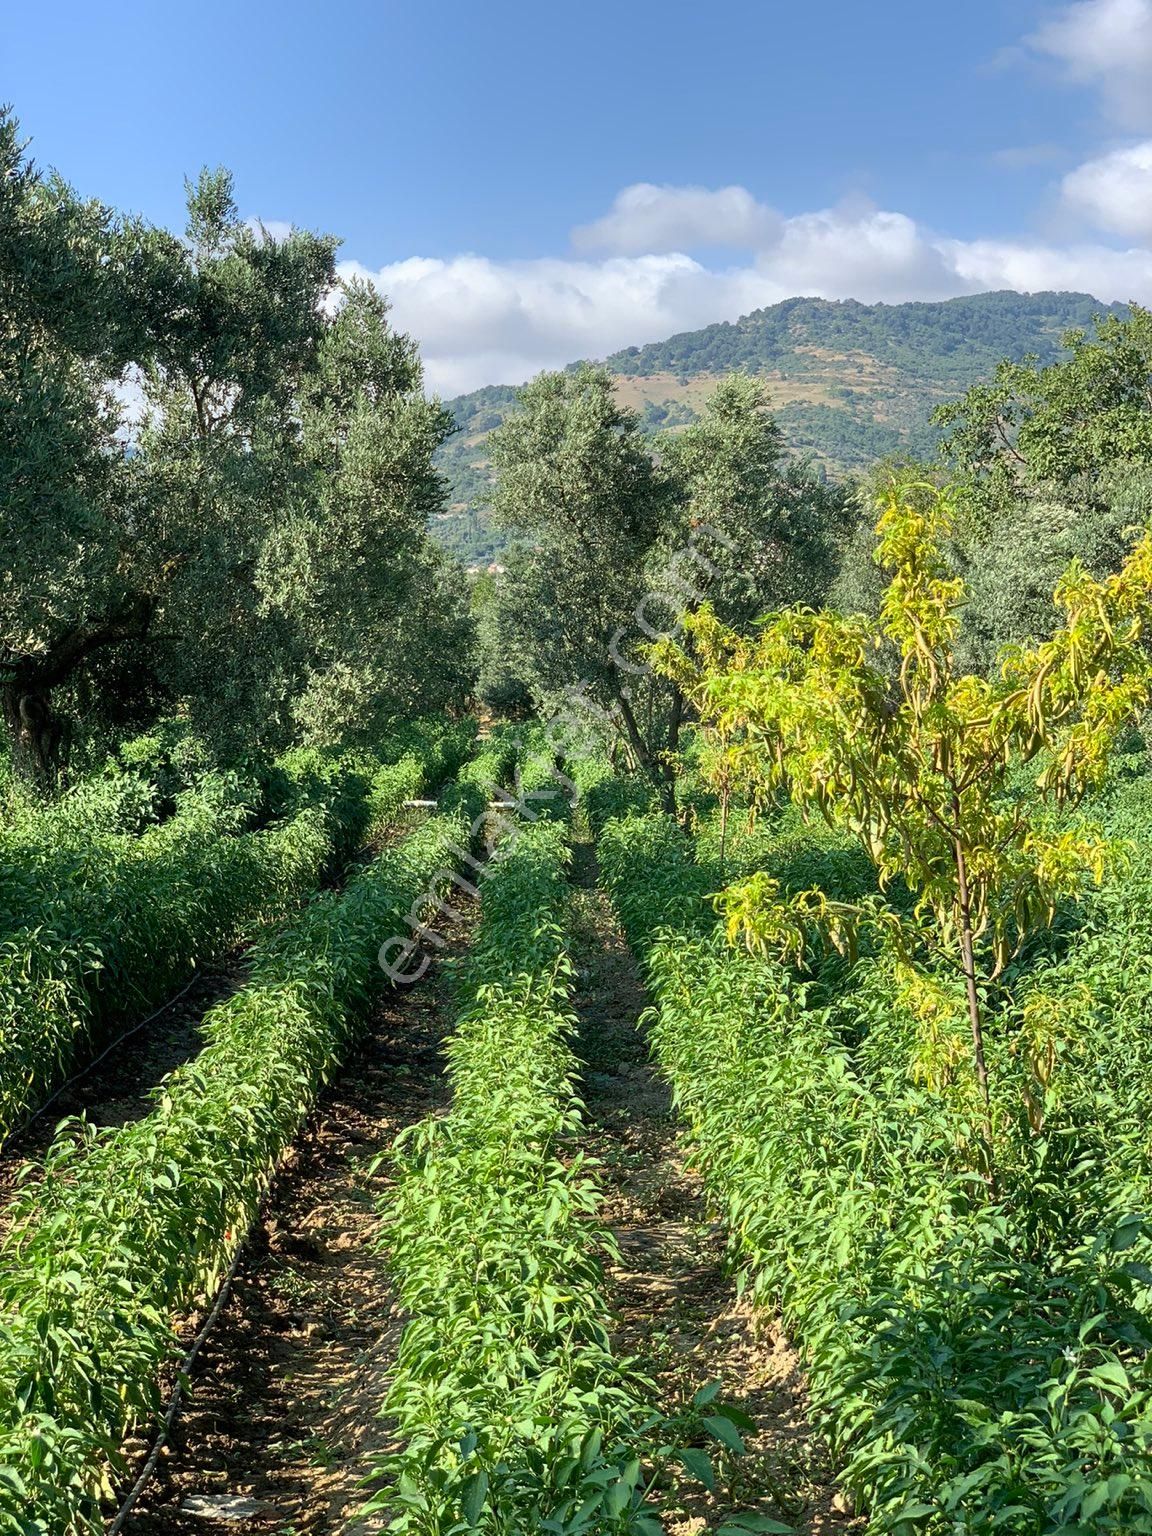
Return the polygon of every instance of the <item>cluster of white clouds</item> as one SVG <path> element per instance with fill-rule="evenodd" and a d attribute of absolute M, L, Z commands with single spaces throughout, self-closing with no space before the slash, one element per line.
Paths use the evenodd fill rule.
<path fill-rule="evenodd" d="M 658 254 L 709 247 L 732 247 L 746 250 L 767 247 L 780 238 L 784 225 L 778 214 L 739 185 L 715 190 L 689 186 L 658 186 L 648 183 L 639 183 L 621 190 L 608 214 L 589 225 L 577 227 L 572 233 L 572 243 L 577 250 L 606 250 L 619 255 Z"/>
<path fill-rule="evenodd" d="M 1152 138 L 1139 136 L 1152 130 L 1152 0 L 1076 0 L 1053 14 L 1023 45 L 1031 55 L 1097 91 L 1111 138 L 1097 155 L 1065 174 L 1055 191 L 1070 234 L 1067 239 L 961 240 L 927 229 L 905 214 L 856 203 L 785 218 L 742 187 L 657 186 L 645 182 L 622 189 L 605 216 L 572 232 L 573 257 L 500 262 L 469 254 L 446 260 L 411 258 L 371 272 L 353 261 L 341 263 L 342 276 L 368 278 L 392 299 L 397 323 L 420 340 L 430 386 L 448 396 L 488 383 L 520 382 L 542 368 L 663 338 L 800 294 L 875 302 L 941 298 L 998 288 L 1082 290 L 1102 298 L 1152 302 Z M 727 264 L 715 264 L 717 251 L 728 252 Z"/>
<path fill-rule="evenodd" d="M 1066 175 L 1062 183 L 1062 194 L 1066 204 L 1098 229 L 1152 245 L 1152 138 L 1112 150 L 1086 162 Z"/>
<path fill-rule="evenodd" d="M 1058 12 L 1026 40 L 1031 49 L 1058 60 L 1070 80 L 1098 88 L 1105 111 L 1120 128 L 1134 133 L 1152 128 L 1152 7 L 1147 0 L 1079 0 Z"/>
<path fill-rule="evenodd" d="M 1058 13 L 1029 39 L 1033 49 L 1056 59 L 1071 80 L 1097 87 L 1105 115 L 1115 128 L 1131 136 L 1152 131 L 1152 0 L 1081 0 Z M 1099 231 L 1152 246 L 1152 137 L 1128 138 L 1075 168 L 1063 178 L 1060 190 L 1065 208 Z"/>

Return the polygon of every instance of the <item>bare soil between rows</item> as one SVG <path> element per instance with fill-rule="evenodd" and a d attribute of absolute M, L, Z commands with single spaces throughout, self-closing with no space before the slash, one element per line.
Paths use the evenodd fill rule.
<path fill-rule="evenodd" d="M 603 893 L 589 886 L 579 891 L 578 997 L 590 1150 L 602 1161 L 603 1217 L 615 1234 L 623 1262 L 609 1271 L 609 1297 L 618 1318 L 614 1342 L 621 1356 L 631 1356 L 658 1385 L 666 1411 L 681 1407 L 705 1383 L 721 1381 L 723 1398 L 742 1409 L 759 1427 L 746 1438 L 747 1455 L 724 1466 L 716 1497 L 690 1484 L 664 1512 L 670 1536 L 689 1536 L 715 1529 L 730 1515 L 751 1510 L 792 1526 L 799 1536 L 825 1536 L 863 1530 L 836 1489 L 828 1453 L 808 1421 L 804 1378 L 799 1358 L 775 1320 L 740 1300 L 726 1261 L 726 1244 L 721 1224 L 711 1219 L 701 1181 L 687 1164 L 669 1091 L 651 1063 L 639 1020 L 649 1003 L 637 967 Z"/>
<path fill-rule="evenodd" d="M 147 1492 L 126 1524 L 124 1536 L 190 1536 L 231 1529 L 259 1536 L 349 1536 L 383 1526 L 358 1519 L 373 1456 L 395 1448 L 379 1411 L 386 1395 L 403 1323 L 378 1246 L 377 1200 L 387 1193 L 387 1163 L 373 1176 L 368 1169 L 403 1128 L 448 1106 L 440 1049 L 457 1011 L 446 967 L 439 963 L 420 986 L 382 998 L 363 1049 L 325 1096 L 279 1178 L 238 1271 L 231 1297 L 199 1360 L 191 1394 Z M 731 1513 L 753 1509 L 790 1524 L 802 1536 L 832 1536 L 861 1529 L 841 1505 L 826 1455 L 807 1420 L 803 1377 L 796 1354 L 778 1329 L 738 1300 L 726 1264 L 723 1232 L 710 1217 L 700 1181 L 686 1165 L 667 1089 L 651 1065 L 638 1021 L 649 1000 L 604 894 L 594 888 L 590 849 L 579 850 L 574 950 L 590 1151 L 602 1162 L 606 1221 L 615 1232 L 622 1259 L 608 1274 L 618 1349 L 654 1379 L 664 1407 L 675 1408 L 711 1379 L 760 1426 L 716 1496 L 686 1487 L 665 1511 L 670 1536 L 712 1531 Z M 447 958 L 458 958 L 466 948 L 474 907 L 451 934 Z"/>
<path fill-rule="evenodd" d="M 371 1176 L 370 1167 L 405 1127 L 445 1106 L 440 1047 L 455 1014 L 445 959 L 457 958 L 466 944 L 469 918 L 446 931 L 449 945 L 423 983 L 385 995 L 375 1010 L 367 1040 L 322 1101 L 278 1180 L 236 1275 L 231 1296 L 200 1357 L 192 1390 L 153 1480 L 125 1527 L 125 1536 L 189 1536 L 219 1529 L 292 1536 L 354 1530 L 372 1454 L 391 1447 L 379 1416 L 402 1324 L 377 1244 L 377 1198 L 388 1189 L 386 1168 Z"/>

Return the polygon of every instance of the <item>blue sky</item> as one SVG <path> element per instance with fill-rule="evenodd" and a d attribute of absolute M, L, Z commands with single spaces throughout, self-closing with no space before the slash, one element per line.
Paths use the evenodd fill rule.
<path fill-rule="evenodd" d="M 0 95 L 15 106 L 39 162 L 55 166 L 80 190 L 168 225 L 182 224 L 182 178 L 207 162 L 232 168 L 242 211 L 277 226 L 288 221 L 342 235 L 347 271 L 369 275 L 394 297 L 397 319 L 422 340 L 433 385 L 450 392 L 727 317 L 798 291 L 893 301 L 997 287 L 1084 287 L 1109 299 L 1152 296 L 1152 0 L 968 0 L 963 6 L 906 0 L 811 0 L 807 5 L 745 0 L 584 0 L 579 6 L 504 0 L 401 0 L 173 5 L 59 0 L 51 7 L 8 6 L 0 52 Z"/>

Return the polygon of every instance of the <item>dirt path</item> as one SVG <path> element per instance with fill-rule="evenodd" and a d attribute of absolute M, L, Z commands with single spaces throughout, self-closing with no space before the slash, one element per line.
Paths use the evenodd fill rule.
<path fill-rule="evenodd" d="M 224 1311 L 198 1365 L 193 1393 L 149 1491 L 125 1527 L 125 1536 L 205 1536 L 230 1529 L 251 1536 L 353 1536 L 364 1494 L 360 1481 L 373 1454 L 388 1447 L 386 1426 L 378 1418 L 402 1325 L 381 1260 L 373 1248 L 380 1178 L 369 1181 L 367 1167 L 403 1127 L 447 1104 L 439 1048 L 456 1011 L 444 969 L 438 966 L 419 988 L 384 999 L 367 1046 L 328 1093 L 278 1183 Z M 806 1421 L 802 1375 L 786 1341 L 737 1302 L 725 1270 L 723 1234 L 707 1215 L 699 1182 L 684 1166 L 666 1090 L 653 1071 L 636 1021 L 647 1003 L 636 968 L 602 894 L 593 888 L 586 849 L 579 863 L 575 942 L 591 1151 L 603 1160 L 607 1219 L 617 1233 L 624 1263 L 609 1274 L 621 1353 L 636 1356 L 673 1405 L 710 1379 L 762 1426 L 723 1501 L 705 1496 L 669 1515 L 670 1536 L 715 1529 L 727 1513 L 752 1507 L 794 1526 L 802 1536 L 827 1536 L 859 1529 L 838 1507 L 826 1460 Z M 468 939 L 463 927 L 452 933 L 449 955 L 460 955 Z"/>
<path fill-rule="evenodd" d="M 679 1511 L 668 1510 L 670 1536 L 715 1529 L 727 1514 L 752 1509 L 793 1526 L 803 1536 L 824 1536 L 863 1529 L 843 1509 L 825 1452 L 806 1418 L 804 1379 L 796 1355 L 781 1332 L 738 1300 L 725 1268 L 725 1242 L 719 1224 L 709 1220 L 700 1180 L 685 1167 L 668 1091 L 651 1066 L 643 1037 L 635 1024 L 648 1003 L 637 968 L 603 893 L 590 887 L 591 871 L 585 856 L 578 893 L 577 957 L 580 980 L 578 998 L 591 1151 L 603 1160 L 604 1216 L 616 1234 L 624 1264 L 610 1272 L 611 1299 L 620 1319 L 615 1342 L 621 1354 L 634 1356 L 664 1391 L 666 1405 L 681 1404 L 708 1381 L 722 1381 L 724 1398 L 743 1409 L 759 1426 L 724 1498 L 712 1499 L 702 1493 Z"/>
<path fill-rule="evenodd" d="M 419 986 L 383 997 L 366 1044 L 325 1096 L 285 1170 L 237 1274 L 232 1295 L 200 1359 L 192 1392 L 154 1482 L 125 1527 L 125 1536 L 189 1536 L 231 1530 L 250 1536 L 300 1536 L 347 1531 L 365 1495 L 360 1485 L 370 1454 L 385 1447 L 386 1432 L 378 1417 L 401 1325 L 382 1263 L 371 1243 L 377 1227 L 374 1198 L 384 1186 L 381 1176 L 369 1179 L 367 1168 L 405 1126 L 444 1106 L 439 1045 L 455 1019 L 449 980 L 441 961 Z M 467 920 L 450 930 L 444 958 L 457 958 L 467 942 Z"/>

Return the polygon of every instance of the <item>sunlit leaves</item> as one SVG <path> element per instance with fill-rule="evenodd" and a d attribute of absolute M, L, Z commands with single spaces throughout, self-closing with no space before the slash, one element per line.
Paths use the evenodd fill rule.
<path fill-rule="evenodd" d="M 95 1531 L 104 1528 L 96 1497 L 120 1465 L 120 1443 L 133 1428 L 148 1425 L 160 1404 L 161 1373 L 176 1354 L 176 1322 L 212 1296 L 283 1155 L 295 1138 L 320 1088 L 346 1054 L 358 1030 L 361 1003 L 381 974 L 376 961 L 381 935 L 395 930 L 445 869 L 486 797 L 475 793 L 455 814 L 436 817 L 356 873 L 343 892 L 328 891 L 254 949 L 244 985 L 205 1015 L 203 1051 L 166 1078 L 148 1115 L 100 1132 L 73 1122 L 58 1136 L 48 1154 L 46 1177 L 19 1192 L 5 1244 L 0 1296 L 5 1322 L 0 1354 L 0 1459 L 13 1475 L 0 1485 L 0 1524 L 39 1519 L 43 1531 Z"/>
<path fill-rule="evenodd" d="M 973 1083 L 961 1069 L 967 1031 L 960 979 L 877 951 L 828 990 L 707 936 L 697 875 L 684 835 L 650 815 L 611 821 L 600 838 L 602 868 L 654 994 L 652 1041 L 690 1131 L 690 1143 L 752 1297 L 781 1313 L 803 1355 L 811 1412 L 835 1446 L 840 1482 L 876 1536 L 909 1536 L 912 1529 L 1051 1536 L 1058 1532 L 1132 1536 L 1152 1530 L 1152 1400 L 1147 1369 L 1152 1271 L 1144 1208 L 1152 1174 L 1146 1109 L 1151 1069 L 1147 1027 L 1152 924 L 1147 858 L 1141 849 L 1137 887 L 1112 878 L 1070 951 L 1046 966 L 1035 958 L 1012 1041 L 1047 1121 L 1017 1131 L 1010 1198 L 988 1207 L 965 1152 Z M 1136 781 L 1124 830 L 1147 840 L 1147 782 Z M 1062 1076 L 1066 1107 L 1050 1091 L 1060 1060 L 1076 1066 Z M 779 858 L 765 872 L 784 889 Z"/>
<path fill-rule="evenodd" d="M 785 789 L 801 808 L 857 835 L 877 865 L 882 888 L 899 877 L 918 895 L 918 915 L 933 925 L 919 936 L 973 977 L 970 1001 L 977 1073 L 984 1080 L 975 969 L 996 977 L 1032 931 L 1049 923 L 1059 903 L 1101 878 L 1110 849 L 1091 829 L 1054 829 L 1040 811 L 1043 797 L 1066 805 L 1100 782 L 1118 733 L 1152 694 L 1152 663 L 1143 639 L 1152 611 L 1152 534 L 1143 534 L 1118 572 L 1099 581 L 1073 564 L 1053 598 L 1064 620 L 1046 643 L 1006 654 L 996 678 L 959 672 L 954 654 L 965 587 L 949 570 L 942 548 L 953 516 L 949 496 L 930 484 L 893 480 L 881 502 L 875 558 L 889 577 L 878 620 L 796 609 L 768 615 L 751 640 L 727 628 L 707 609 L 685 619 L 693 651 L 666 642 L 655 648 L 655 663 L 685 689 L 701 716 L 710 747 L 704 765 L 719 789 L 748 784 L 755 803 Z M 738 887 L 724 900 L 730 932 L 796 961 L 803 952 L 797 897 L 784 904 L 770 883 Z M 803 914 L 841 944 L 845 923 L 835 905 L 810 894 Z M 1010 792 L 1010 773 L 1039 758 L 1034 797 Z"/>

